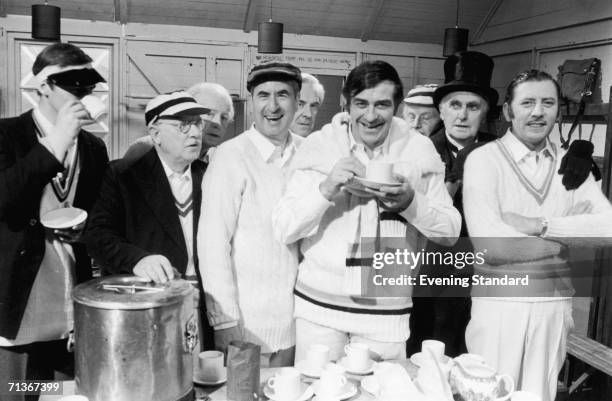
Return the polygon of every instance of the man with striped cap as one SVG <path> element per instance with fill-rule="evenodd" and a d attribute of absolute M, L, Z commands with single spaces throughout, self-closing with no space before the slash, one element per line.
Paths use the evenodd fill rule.
<path fill-rule="evenodd" d="M 409 124 L 410 128 L 415 129 L 422 134 L 428 137 L 434 132 L 440 129 L 442 124 L 438 110 L 434 107 L 433 100 L 433 95 L 437 87 L 437 84 L 427 84 L 425 85 L 418 85 L 409 91 L 403 101 L 404 102 L 402 113 L 404 120 Z"/>
<path fill-rule="evenodd" d="M 87 234 L 87 244 L 91 255 L 102 267 L 103 274 L 134 274 L 156 282 L 166 282 L 178 274 L 196 279 L 198 272 L 198 258 L 195 244 L 201 201 L 201 182 L 206 167 L 198 158 L 202 144 L 202 134 L 203 122 L 200 116 L 207 111 L 187 93 L 181 91 L 157 96 L 148 103 L 144 118 L 155 147 L 139 159 L 130 161 L 122 159 L 111 162 L 101 187 L 98 198 L 90 217 Z M 206 347 L 206 331 L 202 337 Z"/>

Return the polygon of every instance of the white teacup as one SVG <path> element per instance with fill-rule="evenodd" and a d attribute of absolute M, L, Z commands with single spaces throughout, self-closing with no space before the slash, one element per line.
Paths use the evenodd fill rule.
<path fill-rule="evenodd" d="M 530 392 L 524 391 L 516 391 L 511 394 L 510 399 L 512 401 L 541 401 L 541 398 L 537 395 Z"/>
<path fill-rule="evenodd" d="M 393 177 L 393 164 L 388 162 L 376 161 L 370 161 L 366 169 L 366 179 L 374 182 L 385 183 L 391 183 L 395 181 Z"/>
<path fill-rule="evenodd" d="M 445 345 L 443 342 L 435 340 L 422 340 L 421 351 L 425 354 L 431 353 L 439 363 L 442 361 L 445 353 Z"/>
<path fill-rule="evenodd" d="M 326 364 L 330 361 L 330 350 L 328 346 L 319 344 L 314 344 L 309 347 L 307 352 L 306 359 L 307 366 L 311 369 L 315 370 L 319 370 L 324 368 Z"/>
<path fill-rule="evenodd" d="M 296 399 L 301 395 L 301 384 L 300 373 L 296 368 L 290 367 L 283 367 L 274 376 L 267 380 L 267 384 L 274 392 L 275 398 L 280 399 L 285 399 L 289 400 Z"/>
<path fill-rule="evenodd" d="M 367 369 L 371 363 L 370 358 L 369 347 L 367 344 L 359 343 L 352 343 L 345 345 L 344 350 L 346 354 L 346 366 L 351 370 L 361 371 Z"/>
<path fill-rule="evenodd" d="M 198 363 L 196 373 L 197 379 L 208 382 L 216 382 L 220 380 L 224 377 L 224 372 L 225 368 L 223 363 L 224 355 L 221 351 L 205 351 L 198 354 Z"/>
<path fill-rule="evenodd" d="M 342 392 L 347 382 L 347 379 L 345 375 L 345 369 L 334 363 L 328 363 L 325 367 L 321 374 L 318 386 L 318 391 L 317 396 L 321 395 L 326 396 L 337 396 Z"/>
<path fill-rule="evenodd" d="M 88 95 L 83 97 L 80 101 L 83 104 L 93 120 L 100 121 L 106 117 L 108 113 L 106 105 L 101 99 L 94 95 Z"/>

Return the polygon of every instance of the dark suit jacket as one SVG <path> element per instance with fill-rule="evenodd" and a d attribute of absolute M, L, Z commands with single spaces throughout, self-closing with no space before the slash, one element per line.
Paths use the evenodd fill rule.
<path fill-rule="evenodd" d="M 139 159 L 133 160 L 120 159 L 111 162 L 104 178 L 97 201 L 92 211 L 86 235 L 86 241 L 91 254 L 95 261 L 101 264 L 103 274 L 133 274 L 133 268 L 140 259 L 149 255 L 160 254 L 166 257 L 181 274 L 185 273 L 188 260 L 187 249 L 171 189 L 163 167 L 155 149 L 152 149 Z M 202 199 L 201 184 L 206 165 L 197 159 L 191 165 L 193 189 L 193 255 L 201 294 L 203 294 L 202 281 L 199 274 L 197 252 L 197 231 Z M 211 331 L 202 333 L 204 345 L 210 340 L 206 337 L 213 335 Z M 199 307 L 205 312 L 203 301 Z M 202 314 L 204 325 L 207 318 Z M 211 328 L 204 327 L 205 332 Z"/>
<path fill-rule="evenodd" d="M 63 165 L 44 147 L 38 141 L 31 110 L 17 117 L 0 120 L 0 336 L 13 339 L 17 334 L 32 286 L 44 255 L 44 229 L 39 220 L 40 203 L 43 189 L 57 173 L 64 169 Z M 96 197 L 108 160 L 106 148 L 102 140 L 85 131 L 81 131 L 79 135 L 78 150 L 81 163 L 80 174 L 75 193 L 74 205 L 89 212 Z M 76 261 L 76 275 L 77 283 L 91 279 L 91 265 L 84 244 L 73 244 Z"/>

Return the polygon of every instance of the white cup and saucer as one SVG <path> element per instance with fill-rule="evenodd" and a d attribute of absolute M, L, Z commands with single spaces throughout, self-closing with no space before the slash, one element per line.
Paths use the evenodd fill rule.
<path fill-rule="evenodd" d="M 194 383 L 206 386 L 213 386 L 222 384 L 227 381 L 227 370 L 224 364 L 224 354 L 219 351 L 204 351 L 197 354 L 197 358 L 194 364 Z"/>
<path fill-rule="evenodd" d="M 305 376 L 315 378 L 319 378 L 323 369 L 330 360 L 330 350 L 328 346 L 320 344 L 314 344 L 309 347 L 306 355 L 306 359 L 300 361 L 296 363 L 296 368 Z"/>
<path fill-rule="evenodd" d="M 313 383 L 314 393 L 317 395 L 317 399 L 330 399 L 343 400 L 351 397 L 357 394 L 357 386 L 346 378 L 346 371 L 344 367 L 334 363 L 328 363 L 321 373 L 320 379 Z"/>
<path fill-rule="evenodd" d="M 83 223 L 84 223 L 88 216 L 87 212 L 82 209 L 74 207 L 66 207 L 62 208 L 54 209 L 47 212 L 40 217 L 40 221 L 43 226 L 50 229 L 70 229 Z"/>
<path fill-rule="evenodd" d="M 378 189 L 383 186 L 398 186 L 402 184 L 393 178 L 393 163 L 381 161 L 373 161 L 375 160 L 369 162 L 368 166 L 366 168 L 366 178 L 358 177 L 354 177 L 353 179 L 368 188 L 374 189 Z"/>
<path fill-rule="evenodd" d="M 359 375 L 363 375 L 372 373 L 374 365 L 374 361 L 370 357 L 369 345 L 362 343 L 352 343 L 345 345 L 344 350 L 346 354 L 338 363 L 345 368 L 348 373 Z"/>
<path fill-rule="evenodd" d="M 305 401 L 311 398 L 314 393 L 312 386 L 307 383 L 302 383 L 300 373 L 295 367 L 283 367 L 274 376 L 268 379 L 264 388 L 264 395 L 274 401 Z"/>

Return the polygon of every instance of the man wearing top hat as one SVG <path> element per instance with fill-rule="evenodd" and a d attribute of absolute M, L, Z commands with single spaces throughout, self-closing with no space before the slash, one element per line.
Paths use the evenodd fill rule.
<path fill-rule="evenodd" d="M 200 215 L 201 196 L 201 184 L 206 166 L 199 160 L 204 122 L 200 116 L 207 111 L 186 92 L 178 91 L 156 96 L 147 105 L 145 112 L 145 122 L 154 147 L 137 160 L 118 159 L 112 162 L 107 171 L 89 221 L 86 237 L 89 251 L 94 260 L 101 265 L 103 274 L 133 274 L 160 283 L 174 278 L 176 273 L 184 278 L 193 280 L 201 288 L 198 266 L 199 261 L 196 249 L 197 228 Z M 203 331 L 201 337 L 204 348 L 212 348 L 212 334 L 206 323 L 206 317 L 202 315 Z"/>
<path fill-rule="evenodd" d="M 498 97 L 497 92 L 489 86 L 494 63 L 490 57 L 482 53 L 471 51 L 465 51 L 447 58 L 444 65 L 445 77 L 445 85 L 420 91 L 420 103 L 431 100 L 431 107 L 439 111 L 441 123 L 430 137 L 445 166 L 445 182 L 455 207 L 462 213 L 462 206 L 460 186 L 460 177 L 456 176 L 458 152 L 467 153 L 475 146 L 496 139 L 493 135 L 479 131 L 490 107 L 495 107 Z M 421 340 L 432 338 L 445 342 L 447 355 L 456 356 L 466 351 L 464 335 L 469 318 L 470 304 L 469 289 L 452 288 L 452 298 L 443 294 L 450 289 L 442 286 L 426 288 L 416 288 L 415 293 L 414 306 L 410 324 L 412 334 L 408 344 L 408 353 L 419 351 Z M 441 277 L 454 276 L 469 276 L 471 269 L 467 268 L 459 270 L 452 266 L 422 265 L 421 274 L 433 275 Z M 444 252 L 449 251 L 469 251 L 469 249 L 460 249 L 466 245 L 462 241 L 453 248 L 446 248 L 434 243 L 428 243 L 428 251 Z M 461 236 L 467 236 L 464 219 L 462 214 Z"/>
<path fill-rule="evenodd" d="M 201 258 L 200 268 L 204 283 L 209 320 L 215 331 L 215 346 L 224 351 L 231 340 L 245 340 L 261 346 L 264 366 L 292 366 L 294 358 L 295 334 L 293 299 L 293 291 L 297 270 L 297 254 L 295 245 L 286 246 L 273 238 L 271 217 L 272 211 L 283 192 L 290 165 L 302 138 L 289 132 L 297 109 L 302 80 L 300 70 L 291 64 L 274 62 L 255 66 L 248 75 L 247 88 L 251 95 L 254 123 L 249 130 L 219 146 L 208 168 L 203 184 L 202 215 L 199 226 L 198 251 Z"/>
<path fill-rule="evenodd" d="M 442 124 L 438 111 L 433 104 L 433 94 L 438 86 L 435 84 L 428 84 L 424 85 L 417 85 L 407 93 L 403 101 L 402 115 L 404 119 L 410 127 L 418 131 L 422 134 L 428 137 L 434 132 L 438 131 Z"/>
<path fill-rule="evenodd" d="M 65 368 L 69 374 L 73 364 L 73 356 L 66 351 L 66 339 L 72 327 L 72 304 L 70 293 L 75 284 L 92 278 L 90 260 L 84 245 L 78 241 L 84 224 L 61 230 L 44 229 L 40 221 L 41 216 L 54 209 L 72 206 L 89 211 L 95 199 L 108 159 L 104 142 L 82 129 L 93 121 L 80 99 L 91 93 L 98 82 L 106 82 L 91 65 L 92 59 L 76 46 L 62 42 L 47 46 L 36 58 L 31 70 L 38 82 L 39 103 L 35 108 L 17 117 L 0 120 L 0 390 L 3 400 L 22 400 L 24 396 L 8 395 L 8 381 L 54 379 L 54 370 Z"/>

